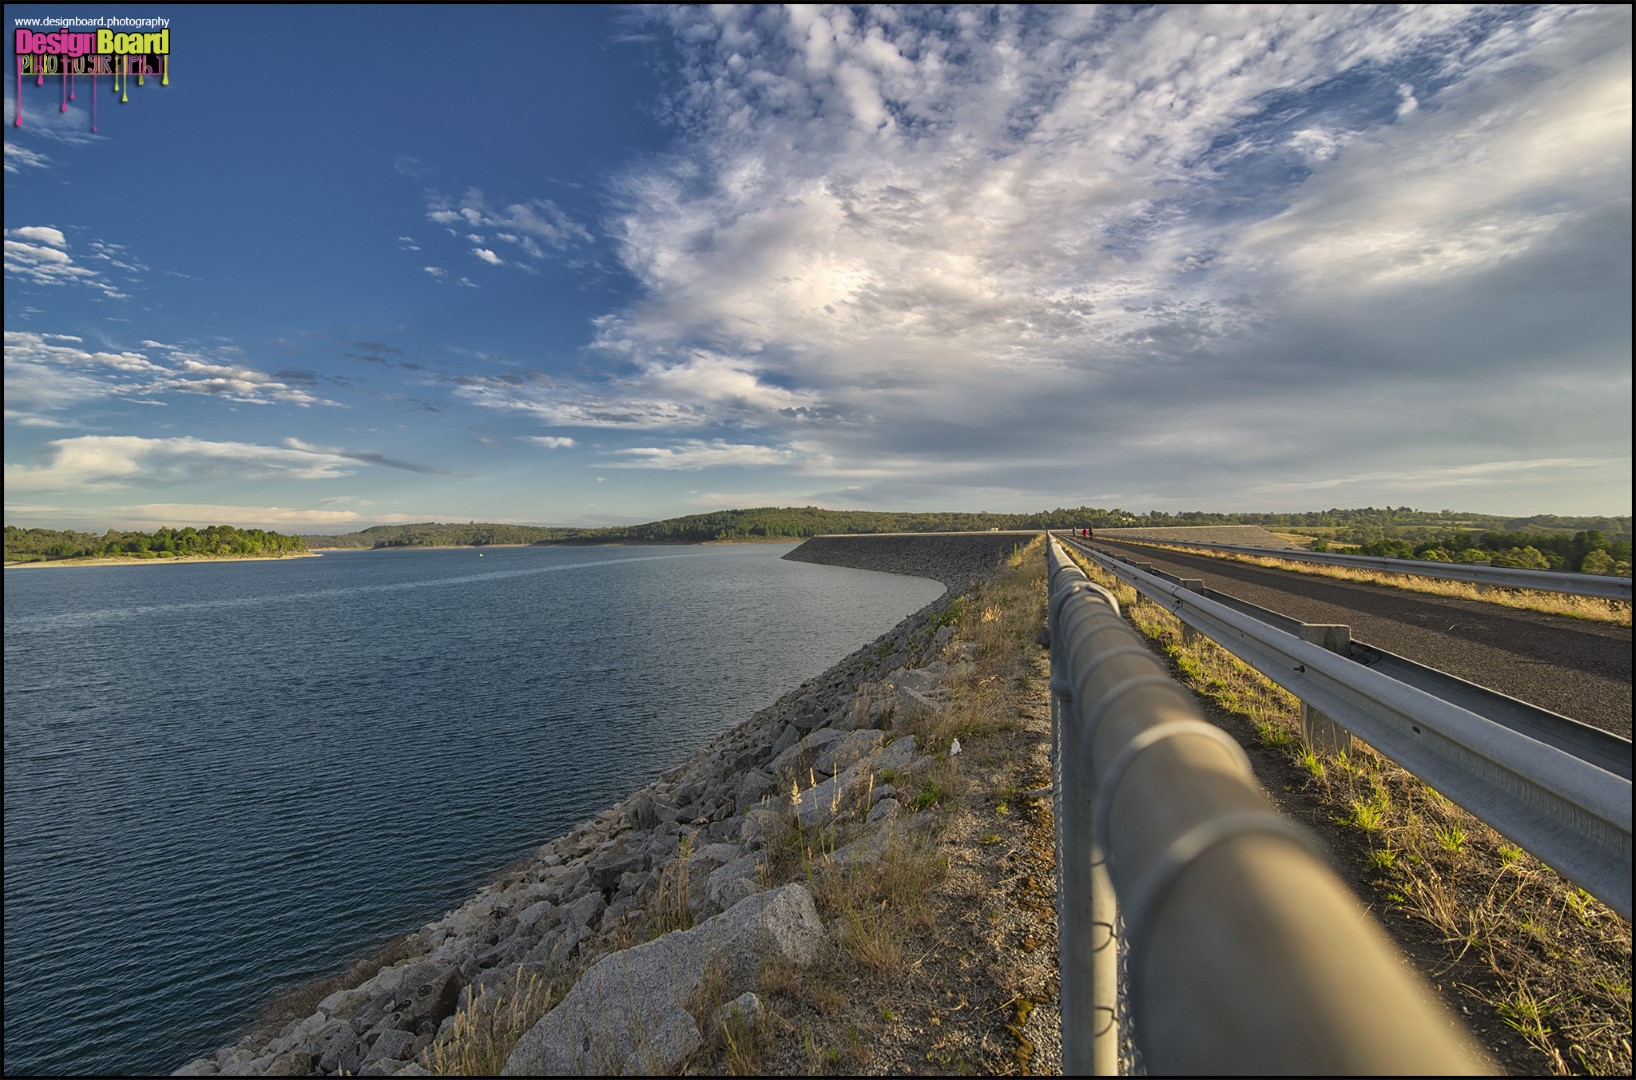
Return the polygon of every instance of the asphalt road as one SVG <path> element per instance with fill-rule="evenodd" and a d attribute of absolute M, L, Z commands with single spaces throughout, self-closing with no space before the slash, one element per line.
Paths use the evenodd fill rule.
<path fill-rule="evenodd" d="M 1093 540 L 1093 546 L 1151 563 L 1158 569 L 1181 576 L 1204 579 L 1205 586 L 1309 623 L 1349 624 L 1352 638 L 1629 739 L 1632 734 L 1632 630 L 1628 628 L 1488 604 L 1260 567 L 1207 556 L 1164 551 L 1142 545 Z"/>

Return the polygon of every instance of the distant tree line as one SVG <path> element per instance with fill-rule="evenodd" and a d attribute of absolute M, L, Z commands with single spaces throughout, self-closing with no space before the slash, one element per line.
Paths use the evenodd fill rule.
<path fill-rule="evenodd" d="M 1614 576 L 1631 576 L 1632 567 L 1632 542 L 1628 539 L 1610 541 L 1600 530 L 1582 530 L 1569 535 L 1530 532 L 1494 530 L 1478 533 L 1462 531 L 1442 533 L 1416 541 L 1400 537 L 1376 539 L 1359 545 L 1360 554 L 1444 562 L 1479 563 L 1512 568 L 1560 570 Z M 1312 545 L 1313 550 L 1328 550 L 1328 544 L 1320 540 Z"/>
<path fill-rule="evenodd" d="M 408 547 L 448 547 L 529 544 L 574 535 L 585 530 L 504 524 L 470 522 L 465 524 L 427 523 L 375 526 L 356 533 L 333 535 L 308 535 L 301 537 L 313 548 L 354 548 L 377 549 Z"/>
<path fill-rule="evenodd" d="M 1509 549 L 1533 547 L 1549 561 L 1554 551 L 1564 566 L 1602 565 L 1590 552 L 1603 549 L 1615 565 L 1629 560 L 1631 518 L 1533 516 L 1519 519 L 1450 511 L 1419 511 L 1404 507 L 1341 509 L 1295 513 L 1132 512 L 1083 506 L 1031 513 L 838 511 L 807 507 L 722 510 L 636 525 L 595 528 L 570 528 L 477 523 L 424 523 L 373 527 L 354 534 L 302 537 L 313 547 L 383 548 L 512 544 L 690 543 L 743 540 L 795 540 L 818 534 L 1066 528 L 1163 527 L 1250 524 L 1277 529 L 1310 531 L 1334 542 L 1361 545 L 1390 542 L 1392 551 L 1414 550 L 1424 542 L 1426 551 L 1463 552 L 1470 558 L 1510 558 Z M 1483 536 L 1511 536 L 1525 529 L 1530 541 L 1493 547 Z M 1575 535 L 1602 537 L 1573 548 Z"/>
<path fill-rule="evenodd" d="M 109 530 L 101 536 L 89 533 L 32 528 L 24 529 L 9 525 L 4 527 L 4 557 L 6 562 L 26 562 L 102 556 L 130 556 L 142 558 L 168 558 L 210 556 L 280 556 L 308 552 L 308 544 L 300 537 L 261 530 L 219 525 L 198 529 L 190 526 L 179 529 L 161 528 L 149 533 Z"/>

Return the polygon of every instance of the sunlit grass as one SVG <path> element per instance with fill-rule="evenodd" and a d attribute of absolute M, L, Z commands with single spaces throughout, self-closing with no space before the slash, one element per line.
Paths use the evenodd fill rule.
<path fill-rule="evenodd" d="M 1379 585 L 1419 593 L 1442 596 L 1625 626 L 1632 625 L 1631 603 L 1624 601 L 1560 593 L 1498 587 L 1409 574 L 1186 548 L 1152 543 L 1148 546 L 1184 554 L 1199 555 L 1314 576 Z"/>

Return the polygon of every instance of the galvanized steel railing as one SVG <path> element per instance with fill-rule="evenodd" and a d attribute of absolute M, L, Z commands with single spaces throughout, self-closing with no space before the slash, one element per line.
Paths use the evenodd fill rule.
<path fill-rule="evenodd" d="M 1497 567 L 1480 564 L 1462 564 L 1292 549 L 1274 549 L 1170 539 L 1120 536 L 1112 539 L 1120 543 L 1141 543 L 1217 551 L 1268 558 L 1329 564 L 1438 578 L 1498 587 L 1564 593 L 1627 601 L 1632 601 L 1632 578 L 1558 571 Z"/>
<path fill-rule="evenodd" d="M 1561 739 L 1548 743 L 1551 732 L 1516 730 L 1470 710 L 1471 700 L 1457 703 L 1313 644 L 1197 592 L 1077 544 L 1087 556 L 1299 698 L 1400 765 L 1603 902 L 1628 921 L 1632 916 L 1632 781 L 1628 766 L 1620 774 L 1588 751 Z M 1631 743 L 1596 731 L 1598 754 L 1619 743 L 1628 759 Z"/>
<path fill-rule="evenodd" d="M 1279 815 L 1262 794 L 1237 743 L 1201 718 L 1191 695 L 1174 682 L 1125 623 L 1112 596 L 1089 580 L 1054 541 L 1049 544 L 1053 714 L 1053 792 L 1056 803 L 1063 1064 L 1065 1074 L 1119 1074 L 1121 1023 L 1127 1019 L 1144 1066 L 1153 1074 L 1470 1074 L 1494 1069 L 1419 979 L 1408 973 L 1397 951 L 1314 849 L 1308 835 Z M 1128 986 L 1122 984 L 1118 957 L 1122 935 L 1128 956 Z"/>

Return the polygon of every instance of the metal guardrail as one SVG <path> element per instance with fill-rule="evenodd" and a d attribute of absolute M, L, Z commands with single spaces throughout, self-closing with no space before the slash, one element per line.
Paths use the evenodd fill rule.
<path fill-rule="evenodd" d="M 1053 724 L 1053 793 L 1056 804 L 1063 1066 L 1065 1074 L 1118 1074 L 1120 1023 L 1128 1019 L 1141 1062 L 1152 1074 L 1287 1075 L 1474 1073 L 1494 1069 L 1310 845 L 1310 838 L 1267 803 L 1238 744 L 1201 718 L 1192 695 L 1172 680 L 1119 614 L 1118 605 L 1052 542 L 1049 549 Z M 1120 981 L 1120 925 L 1127 957 L 1128 987 Z"/>
<path fill-rule="evenodd" d="M 1342 655 L 1510 729 L 1553 746 L 1627 780 L 1633 779 L 1632 741 L 1416 662 L 1343 634 Z M 1131 557 L 1113 556 L 1170 584 L 1178 585 L 1304 640 L 1315 641 L 1307 632 L 1320 628 L 1203 585 L 1202 580 L 1178 578 Z M 1083 550 L 1084 544 L 1072 540 L 1068 543 Z"/>
<path fill-rule="evenodd" d="M 1452 694 L 1453 701 L 1436 695 L 1436 687 L 1416 686 L 1312 644 L 1221 603 L 1077 543 L 1076 548 L 1295 695 L 1408 770 L 1629 920 L 1632 916 L 1632 785 L 1628 764 L 1621 775 L 1578 755 L 1579 749 L 1560 738 L 1545 742 L 1540 731 L 1513 730 L 1472 710 L 1475 699 Z M 1594 741 L 1602 754 L 1630 756 L 1630 743 L 1605 734 Z"/>
<path fill-rule="evenodd" d="M 1513 568 L 1308 551 L 1297 549 L 1276 549 L 1157 538 L 1149 539 L 1121 536 L 1109 542 L 1161 545 L 1225 552 L 1259 557 L 1328 564 L 1409 574 L 1500 587 L 1564 593 L 1628 601 L 1632 601 L 1632 578 L 1556 571 Z"/>

